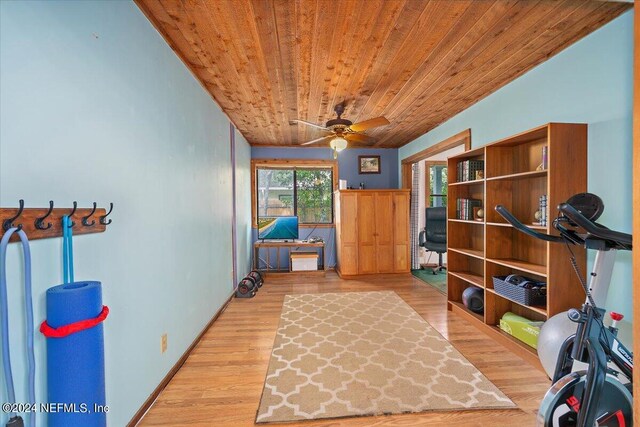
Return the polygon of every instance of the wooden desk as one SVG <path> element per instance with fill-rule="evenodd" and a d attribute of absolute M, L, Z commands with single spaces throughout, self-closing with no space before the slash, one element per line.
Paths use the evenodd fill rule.
<path fill-rule="evenodd" d="M 261 271 L 267 271 L 278 272 L 289 271 L 289 263 L 288 259 L 286 268 L 281 268 L 280 261 L 280 248 L 287 248 L 289 255 L 292 249 L 301 248 L 317 248 L 321 249 L 322 264 L 319 266 L 319 270 L 327 270 L 326 254 L 324 242 L 314 242 L 314 243 L 298 241 L 256 241 L 254 244 L 253 269 L 259 270 L 259 254 L 261 248 L 267 248 L 266 265 L 266 269 Z M 276 248 L 276 268 L 270 268 L 269 255 L 271 248 Z"/>

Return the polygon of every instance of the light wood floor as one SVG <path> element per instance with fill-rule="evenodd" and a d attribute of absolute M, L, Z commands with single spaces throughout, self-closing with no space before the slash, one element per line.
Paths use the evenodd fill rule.
<path fill-rule="evenodd" d="M 268 278 L 263 288 L 254 299 L 234 299 L 211 328 L 141 422 L 142 426 L 164 425 L 179 426 L 253 426 L 285 294 L 385 290 L 393 290 L 408 303 L 509 397 L 517 404 L 518 409 L 433 412 L 384 416 L 335 419 L 289 423 L 284 425 L 325 426 L 509 426 L 534 426 L 537 407 L 550 382 L 542 373 L 456 315 L 446 310 L 446 297 L 431 287 L 412 277 L 379 276 L 364 280 L 343 280 L 333 273 L 328 273 L 326 277 L 304 277 Z"/>

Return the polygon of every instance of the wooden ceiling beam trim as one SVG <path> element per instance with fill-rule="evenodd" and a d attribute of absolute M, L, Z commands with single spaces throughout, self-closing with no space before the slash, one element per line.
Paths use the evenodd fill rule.
<path fill-rule="evenodd" d="M 485 77 L 471 85 L 470 89 L 457 95 L 446 104 L 440 101 L 433 105 L 434 118 L 430 126 L 434 128 L 448 118 L 451 110 L 460 112 L 487 96 L 485 88 L 489 86 L 494 87 L 494 91 L 521 75 L 538 64 L 531 61 L 532 56 L 537 57 L 536 53 L 539 47 L 547 44 L 550 38 L 561 42 L 558 47 L 558 52 L 574 42 L 566 38 L 574 31 L 566 31 L 577 26 L 592 27 L 601 21 L 612 9 L 605 4 L 604 7 L 597 7 L 593 10 L 581 8 L 576 9 L 572 14 L 564 16 L 550 29 L 541 33 L 537 38 L 531 41 L 518 52 L 533 52 L 518 61 L 519 66 L 514 66 L 515 55 L 501 63 L 492 70 L 486 73 L 479 73 Z M 514 74 L 504 77 L 505 70 L 504 63 L 508 63 Z M 442 91 L 452 93 L 451 88 L 446 88 Z M 474 93 L 466 93 L 471 89 L 476 89 Z M 418 138 L 420 133 L 416 133 L 411 136 Z M 598 10 L 605 10 L 606 14 L 599 13 Z M 433 98 L 439 98 L 436 93 Z"/>

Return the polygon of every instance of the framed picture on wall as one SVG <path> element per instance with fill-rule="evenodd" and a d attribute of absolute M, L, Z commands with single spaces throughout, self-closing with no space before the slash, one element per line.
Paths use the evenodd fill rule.
<path fill-rule="evenodd" d="M 381 174 L 381 166 L 380 155 L 374 156 L 358 156 L 359 170 L 359 174 Z"/>

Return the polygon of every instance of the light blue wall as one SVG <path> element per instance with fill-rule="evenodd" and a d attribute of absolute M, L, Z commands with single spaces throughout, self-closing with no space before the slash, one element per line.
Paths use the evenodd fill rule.
<path fill-rule="evenodd" d="M 631 203 L 633 55 L 633 11 L 629 11 L 605 26 L 486 98 L 399 150 L 400 160 L 467 128 L 472 129 L 472 146 L 477 147 L 549 122 L 573 122 L 589 124 L 588 190 L 603 197 L 606 208 L 600 222 L 611 228 L 631 232 L 632 207 Z M 632 303 L 631 260 L 630 253 L 620 253 L 618 259 L 607 304 L 608 308 L 623 313 L 630 320 L 632 315 Z"/>
<path fill-rule="evenodd" d="M 105 233 L 75 237 L 76 278 L 100 280 L 103 284 L 104 302 L 112 311 L 105 324 L 106 379 L 109 426 L 124 426 L 232 292 L 231 247 L 231 170 L 228 120 L 133 2 L 78 1 L 0 2 L 0 204 L 5 207 L 16 206 L 19 198 L 25 198 L 28 207 L 44 207 L 51 198 L 59 207 L 70 206 L 74 199 L 85 207 L 95 200 L 102 206 L 114 201 L 113 223 Z M 14 369 L 19 401 L 26 401 L 20 256 L 16 245 L 11 245 L 8 257 L 9 299 Z M 45 318 L 45 289 L 61 282 L 61 239 L 45 239 L 32 243 L 35 316 L 38 323 Z M 38 402 L 46 402 L 45 339 L 36 333 Z M 239 142 L 240 179 L 245 188 L 249 151 L 244 142 Z M 168 352 L 160 355 L 160 336 L 168 332 Z M 247 233 L 245 211 L 242 222 L 240 241 Z M 1 378 L 0 401 L 6 401 L 5 386 Z M 242 194 L 240 211 L 246 208 L 246 194 Z M 246 252 L 247 241 L 238 246 Z"/>
<path fill-rule="evenodd" d="M 236 228 L 238 280 L 245 276 L 251 269 L 252 240 L 251 227 L 251 160 L 251 147 L 243 136 L 236 130 L 235 139 L 236 143 L 235 147 L 236 165 Z"/>

